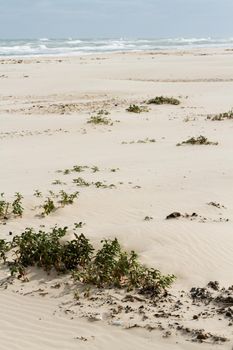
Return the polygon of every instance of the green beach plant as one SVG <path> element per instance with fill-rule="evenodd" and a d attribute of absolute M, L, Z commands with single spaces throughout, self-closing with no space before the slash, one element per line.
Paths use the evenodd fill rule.
<path fill-rule="evenodd" d="M 129 106 L 126 110 L 128 112 L 133 113 L 137 113 L 137 114 L 145 112 L 149 112 L 148 108 L 144 106 L 140 106 L 133 104 Z"/>
<path fill-rule="evenodd" d="M 4 240 L 0 240 L 0 256 L 5 264 L 9 266 L 12 276 L 25 279 L 28 268 L 35 266 L 43 269 L 49 273 L 52 270 L 62 273 L 72 272 L 74 280 L 84 285 L 95 286 L 99 288 L 112 288 L 114 287 L 128 290 L 137 290 L 138 292 L 154 296 L 159 294 L 170 287 L 175 278 L 175 275 L 162 275 L 160 271 L 153 268 L 149 268 L 139 262 L 138 256 L 134 251 L 126 252 L 122 247 L 117 239 L 105 239 L 101 241 L 101 245 L 99 249 L 95 250 L 89 239 L 82 234 L 78 235 L 74 232 L 74 238 L 70 241 L 64 241 L 65 237 L 68 231 L 68 227 L 59 227 L 55 226 L 48 232 L 40 230 L 37 233 L 33 228 L 28 228 L 20 235 L 15 236 L 9 243 Z M 11 252 L 8 257 L 8 252 Z"/>
<path fill-rule="evenodd" d="M 34 191 L 33 196 L 37 197 L 38 198 L 42 197 L 42 191 L 41 193 L 38 189 Z"/>
<path fill-rule="evenodd" d="M 82 172 L 86 169 L 90 167 L 86 166 L 74 165 L 72 169 L 73 172 Z"/>
<path fill-rule="evenodd" d="M 49 197 L 47 197 L 47 198 L 43 205 L 42 204 L 43 211 L 41 215 L 44 216 L 46 216 L 50 214 L 55 211 L 56 208 L 53 200 Z"/>
<path fill-rule="evenodd" d="M 23 196 L 19 193 L 18 192 L 15 194 L 15 198 L 13 202 L 6 201 L 4 197 L 4 193 L 1 193 L 0 198 L 0 219 L 8 220 L 12 215 L 18 217 L 22 217 L 22 216 L 24 209 L 22 205 L 22 202 Z"/>
<path fill-rule="evenodd" d="M 100 181 L 96 181 L 98 182 L 93 182 L 93 185 L 97 188 L 108 188 L 110 189 L 115 188 L 117 187 L 113 184 L 108 185 Z"/>
<path fill-rule="evenodd" d="M 97 116 L 92 116 L 88 119 L 87 123 L 89 124 L 100 125 L 108 125 L 112 126 L 113 125 L 113 121 L 112 123 L 111 119 L 104 117 L 106 116 L 100 115 L 95 115 Z"/>
<path fill-rule="evenodd" d="M 218 145 L 218 142 L 214 142 L 210 141 L 205 137 L 201 135 L 200 136 L 195 138 L 196 137 L 193 137 L 187 140 L 177 144 L 177 146 L 188 145 L 186 144 L 191 145 Z"/>
<path fill-rule="evenodd" d="M 99 166 L 92 166 L 91 170 L 92 170 L 93 173 L 98 172 L 100 171 L 98 167 Z"/>
<path fill-rule="evenodd" d="M 67 183 L 61 182 L 63 181 L 56 179 L 58 180 L 54 180 L 52 183 L 52 185 L 64 185 Z"/>
<path fill-rule="evenodd" d="M 233 109 L 227 112 L 221 113 L 214 115 L 209 115 L 208 114 L 207 119 L 214 121 L 230 120 L 233 119 Z"/>
<path fill-rule="evenodd" d="M 12 204 L 12 213 L 16 216 L 22 217 L 22 216 L 24 209 L 22 205 L 22 201 L 23 197 L 20 193 L 17 192 L 15 195 L 15 199 Z"/>
<path fill-rule="evenodd" d="M 79 178 L 73 179 L 73 183 L 77 185 L 78 186 L 82 187 L 86 187 L 90 186 L 90 183 L 89 183 L 81 177 L 77 177 Z"/>
<path fill-rule="evenodd" d="M 11 244 L 4 239 L 0 239 L 0 261 L 3 261 L 5 263 L 7 258 L 6 257 L 7 252 L 11 249 Z"/>
<path fill-rule="evenodd" d="M 60 194 L 60 198 L 59 202 L 64 208 L 64 206 L 73 204 L 74 200 L 78 197 L 79 192 L 76 191 L 76 192 L 69 194 L 67 193 L 63 190 L 62 190 L 58 193 Z"/>
<path fill-rule="evenodd" d="M 178 99 L 171 97 L 157 96 L 157 97 L 150 99 L 147 101 L 147 104 L 151 104 L 162 105 L 166 104 L 175 105 L 179 105 L 180 103 L 180 101 Z"/>
<path fill-rule="evenodd" d="M 8 211 L 10 204 L 10 203 L 6 201 L 4 197 L 4 193 L 1 193 L 0 196 L 0 219 L 7 219 L 8 215 Z"/>

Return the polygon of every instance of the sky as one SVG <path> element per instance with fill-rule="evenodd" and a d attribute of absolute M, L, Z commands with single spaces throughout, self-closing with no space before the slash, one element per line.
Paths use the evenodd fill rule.
<path fill-rule="evenodd" d="M 141 38 L 182 37 L 233 37 L 233 0 L 0 0 L 0 39 L 23 38 L 69 38 Z"/>

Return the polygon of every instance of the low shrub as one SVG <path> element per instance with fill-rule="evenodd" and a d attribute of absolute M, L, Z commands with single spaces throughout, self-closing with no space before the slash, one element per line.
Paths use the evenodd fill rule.
<path fill-rule="evenodd" d="M 213 121 L 220 121 L 225 120 L 229 119 L 227 120 L 233 119 L 233 109 L 227 112 L 221 113 L 215 115 L 211 115 L 207 116 L 207 119 L 209 119 Z"/>
<path fill-rule="evenodd" d="M 83 234 L 79 235 L 74 233 L 75 238 L 70 241 L 64 241 L 64 238 L 68 231 L 68 227 L 60 228 L 56 226 L 50 232 L 40 231 L 36 232 L 31 228 L 27 228 L 21 235 L 17 236 L 9 243 L 4 240 L 0 240 L 0 256 L 5 264 L 8 264 L 12 275 L 21 278 L 25 278 L 27 268 L 34 266 L 40 267 L 49 272 L 53 269 L 60 273 L 72 272 L 74 280 L 86 284 L 95 286 L 99 288 L 110 288 L 115 287 L 130 290 L 136 289 L 142 293 L 156 295 L 163 291 L 171 285 L 175 278 L 175 275 L 162 275 L 160 271 L 145 266 L 139 262 L 137 254 L 133 251 L 129 253 L 123 250 L 117 239 L 111 240 L 102 240 L 100 249 L 96 251 L 91 243 Z M 10 256 L 13 256 L 13 261 L 6 258 L 8 251 L 11 251 Z"/>
<path fill-rule="evenodd" d="M 218 145 L 218 142 L 214 142 L 210 141 L 205 137 L 201 135 L 200 136 L 195 138 L 196 137 L 193 137 L 187 140 L 177 144 L 177 146 L 180 146 L 188 144 L 193 145 Z"/>
<path fill-rule="evenodd" d="M 11 217 L 13 216 L 16 217 L 22 217 L 24 209 L 22 203 L 23 196 L 18 192 L 15 194 L 13 202 L 6 201 L 4 197 L 4 193 L 1 193 L 0 196 L 0 220 L 7 220 Z"/>
<path fill-rule="evenodd" d="M 95 116 L 91 116 L 90 119 L 89 118 L 87 122 L 88 124 L 101 125 L 111 125 L 112 127 L 113 123 L 110 118 L 108 118 L 102 114 L 98 114 Z"/>
<path fill-rule="evenodd" d="M 150 111 L 147 109 L 149 108 L 143 107 L 145 106 L 140 106 L 133 104 L 134 105 L 130 105 L 126 110 L 127 112 L 134 113 L 141 113 Z"/>
<path fill-rule="evenodd" d="M 150 99 L 146 102 L 149 104 L 153 104 L 160 105 L 166 104 L 175 105 L 179 105 L 180 103 L 181 102 L 177 99 L 172 97 L 157 96 L 157 97 Z"/>

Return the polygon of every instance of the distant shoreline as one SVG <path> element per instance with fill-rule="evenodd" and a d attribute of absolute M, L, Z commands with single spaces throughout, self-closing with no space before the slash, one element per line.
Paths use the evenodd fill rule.
<path fill-rule="evenodd" d="M 41 39 L 7 39 L 9 40 L 0 39 L 0 57 L 36 57 L 73 56 L 77 56 L 95 54 L 102 54 L 130 52 L 144 52 L 151 51 L 155 52 L 164 51 L 181 51 L 200 49 L 222 49 L 233 48 L 233 38 L 218 39 L 210 38 L 192 38 L 144 39 L 51 39 L 43 38 Z"/>
<path fill-rule="evenodd" d="M 233 53 L 233 47 L 219 48 L 221 47 L 207 47 L 199 48 L 195 47 L 193 48 L 187 47 L 182 49 L 180 48 L 173 49 L 151 50 L 140 50 L 130 51 L 100 52 L 69 54 L 48 54 L 26 55 L 0 55 L 0 61 L 11 60 L 21 60 L 25 61 L 30 60 L 56 60 L 75 59 L 81 59 L 87 57 L 92 57 L 98 59 L 105 57 L 119 56 L 123 55 L 132 56 L 145 56 L 149 55 L 154 56 L 168 56 L 172 55 L 176 56 L 185 55 L 198 55 L 202 56 L 209 55 L 227 55 Z"/>

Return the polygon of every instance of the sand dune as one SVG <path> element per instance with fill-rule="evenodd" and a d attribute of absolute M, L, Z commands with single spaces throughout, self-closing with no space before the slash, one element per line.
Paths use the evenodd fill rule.
<path fill-rule="evenodd" d="M 232 232 L 233 208 L 232 201 L 233 193 L 232 180 L 233 172 L 232 140 L 233 120 L 213 121 L 207 120 L 207 115 L 229 111 L 232 107 L 232 83 L 233 75 L 232 52 L 204 51 L 185 54 L 116 54 L 75 58 L 62 58 L 60 63 L 53 59 L 33 59 L 17 64 L 6 60 L 4 65 L 0 65 L 0 76 L 7 75 L 0 83 L 0 152 L 1 166 L 0 189 L 10 201 L 16 191 L 22 193 L 25 210 L 22 218 L 9 220 L 1 225 L 1 238 L 9 238 L 9 231 L 19 234 L 27 227 L 39 228 L 42 224 L 49 228 L 54 224 L 71 226 L 76 222 L 82 221 L 86 223 L 82 231 L 95 242 L 106 237 L 117 237 L 128 250 L 134 249 L 139 253 L 141 261 L 166 273 L 175 273 L 177 279 L 172 289 L 174 295 L 181 289 L 188 293 L 191 287 L 203 287 L 211 280 L 218 280 L 221 286 L 229 287 L 232 283 L 233 260 L 232 256 L 233 244 Z M 1 349 L 74 349 L 78 347 L 92 349 L 122 348 L 127 349 L 188 349 L 213 348 L 212 344 L 196 344 L 186 340 L 186 335 L 174 334 L 164 340 L 160 331 L 150 332 L 143 329 L 125 330 L 102 321 L 90 323 L 84 318 L 70 317 L 59 311 L 59 306 L 68 296 L 54 298 L 51 291 L 47 297 L 23 294 L 40 285 L 37 280 L 25 285 L 17 281 L 6 289 L 2 288 L 0 300 L 1 317 L 0 321 Z M 37 215 L 40 211 L 39 206 L 50 190 L 57 192 L 62 188 L 69 192 L 77 190 L 81 193 L 74 205 L 60 209 L 43 219 Z M 162 95 L 180 98 L 181 104 L 177 106 L 149 106 L 150 110 L 140 114 L 128 113 L 125 109 L 131 104 L 142 104 L 146 99 Z M 232 347 L 232 327 L 228 327 L 226 322 L 211 319 L 194 324 L 190 318 L 190 326 L 208 329 L 231 339 L 219 347 L 227 349 Z M 113 125 L 91 125 L 86 122 L 101 109 L 109 110 Z M 202 134 L 219 145 L 186 145 L 177 148 L 177 143 Z M 113 183 L 117 188 L 78 187 L 71 181 L 79 175 L 89 182 L 100 181 L 108 185 Z M 90 169 L 80 174 L 65 174 L 56 172 L 77 165 L 98 166 L 99 172 L 93 173 Z M 174 220 L 166 220 L 167 216 L 176 210 L 185 216 Z M 37 188 L 44 194 L 43 198 L 36 198 L 33 194 Z M 1 269 L 1 279 L 6 278 L 6 269 Z M 52 184 L 57 179 L 64 183 L 60 185 Z M 209 205 L 210 202 L 219 203 L 219 207 Z M 143 143 L 148 138 L 156 142 Z M 152 217 L 150 221 L 143 220 L 147 216 Z M 185 322 L 192 316 L 187 315 Z"/>

